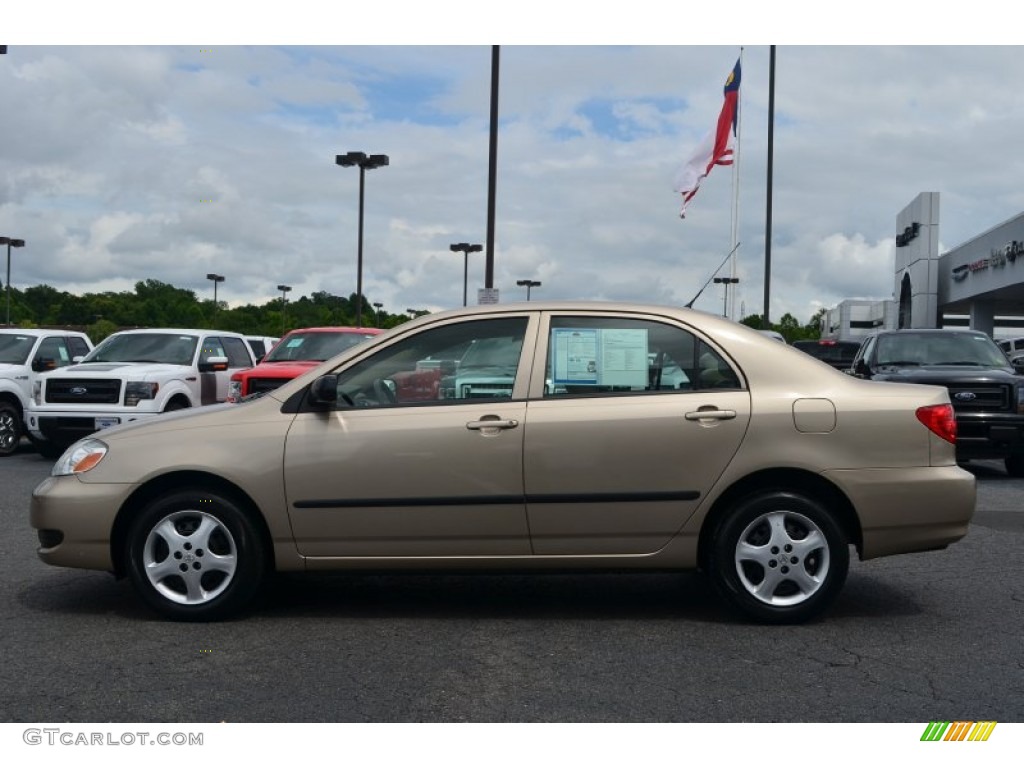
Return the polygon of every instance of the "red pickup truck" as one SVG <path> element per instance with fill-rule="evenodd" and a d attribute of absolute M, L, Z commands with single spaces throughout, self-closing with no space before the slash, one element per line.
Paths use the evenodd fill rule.
<path fill-rule="evenodd" d="M 334 327 L 295 329 L 283 337 L 256 366 L 233 374 L 229 383 L 228 402 L 238 402 L 248 396 L 272 390 L 293 379 L 326 360 L 382 332 L 376 328 Z"/>

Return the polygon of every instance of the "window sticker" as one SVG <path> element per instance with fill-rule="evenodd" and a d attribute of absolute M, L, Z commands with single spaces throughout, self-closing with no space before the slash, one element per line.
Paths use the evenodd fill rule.
<path fill-rule="evenodd" d="M 647 384 L 648 370 L 648 329 L 598 329 L 554 328 L 551 337 L 552 378 L 555 385 L 588 385 L 644 388 Z"/>

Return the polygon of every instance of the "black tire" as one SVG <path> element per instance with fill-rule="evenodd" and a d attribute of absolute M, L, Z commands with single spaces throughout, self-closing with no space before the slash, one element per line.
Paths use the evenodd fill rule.
<path fill-rule="evenodd" d="M 1024 477 L 1024 454 L 1018 453 L 1007 457 L 1004 461 L 1006 471 L 1009 476 L 1015 478 L 1019 478 Z"/>
<path fill-rule="evenodd" d="M 125 555 L 128 573 L 135 588 L 148 604 L 167 618 L 184 621 L 217 621 L 236 615 L 248 604 L 258 591 L 266 570 L 266 548 L 258 529 L 237 503 L 225 494 L 194 488 L 170 493 L 149 503 L 132 524 L 128 535 Z"/>
<path fill-rule="evenodd" d="M 709 572 L 718 589 L 730 604 L 746 616 L 760 622 L 778 624 L 803 622 L 822 612 L 833 602 L 844 584 L 849 566 L 849 543 L 842 529 L 828 511 L 813 499 L 795 492 L 772 491 L 759 493 L 742 500 L 723 518 L 714 535 L 709 556 Z"/>
<path fill-rule="evenodd" d="M 186 409 L 190 407 L 187 403 L 185 403 L 180 400 L 171 400 L 165 407 L 163 413 L 167 413 Z"/>
<path fill-rule="evenodd" d="M 19 448 L 24 431 L 24 427 L 20 410 L 14 405 L 8 402 L 0 402 L 0 456 L 9 456 L 16 452 Z"/>

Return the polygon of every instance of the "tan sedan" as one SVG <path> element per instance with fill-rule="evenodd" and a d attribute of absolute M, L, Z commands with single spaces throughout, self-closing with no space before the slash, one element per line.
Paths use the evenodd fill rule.
<path fill-rule="evenodd" d="M 130 578 L 148 604 L 173 619 L 208 620 L 235 614 L 253 598 L 266 572 L 335 569 L 705 569 L 728 602 L 749 617 L 768 622 L 802 621 L 821 612 L 837 597 L 847 574 L 851 546 L 862 559 L 945 547 L 965 536 L 975 505 L 975 479 L 955 463 L 956 424 L 945 388 L 860 381 L 743 326 L 718 317 L 686 309 L 621 304 L 532 302 L 441 312 L 404 324 L 257 399 L 168 415 L 148 424 L 107 429 L 73 445 L 33 493 L 31 523 L 38 530 L 41 559 L 53 565 L 107 570 Z"/>

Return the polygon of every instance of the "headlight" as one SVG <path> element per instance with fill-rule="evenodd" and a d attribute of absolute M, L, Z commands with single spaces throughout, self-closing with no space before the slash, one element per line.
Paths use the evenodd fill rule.
<path fill-rule="evenodd" d="M 154 399 L 159 388 L 159 384 L 154 382 L 126 382 L 125 389 L 124 402 L 125 406 L 136 406 L 142 400 Z"/>
<path fill-rule="evenodd" d="M 85 438 L 72 445 L 57 461 L 51 471 L 52 476 L 79 474 L 90 470 L 100 463 L 107 453 L 108 447 L 106 443 L 95 438 Z"/>
<path fill-rule="evenodd" d="M 33 382 L 32 393 L 32 397 L 34 404 L 39 405 L 42 401 L 41 388 L 42 390 L 42 382 L 37 379 L 37 380 Z"/>
<path fill-rule="evenodd" d="M 228 387 L 228 393 L 227 400 L 230 402 L 238 402 L 241 398 L 241 381 L 235 380 L 230 380 Z"/>

